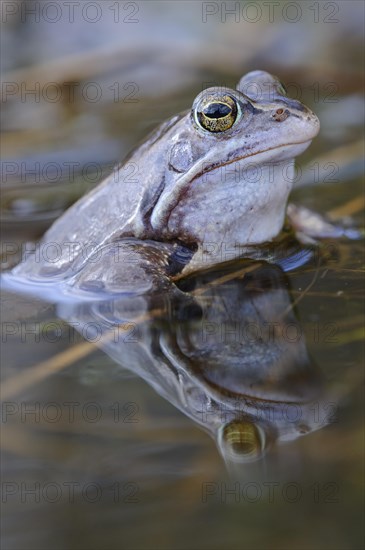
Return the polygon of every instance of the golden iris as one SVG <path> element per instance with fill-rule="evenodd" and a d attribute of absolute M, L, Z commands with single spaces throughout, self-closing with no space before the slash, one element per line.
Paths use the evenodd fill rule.
<path fill-rule="evenodd" d="M 248 458 L 252 458 L 260 456 L 264 447 L 264 443 L 262 435 L 259 428 L 255 424 L 248 421 L 240 420 L 242 421 L 235 420 L 224 426 L 222 436 L 222 442 L 228 455 L 233 455 Z"/>
<path fill-rule="evenodd" d="M 219 132 L 223 132 L 231 128 L 236 120 L 238 112 L 236 101 L 229 95 L 207 95 L 209 96 L 203 97 L 196 109 L 196 118 L 200 126 L 206 130 L 216 133 Z"/>

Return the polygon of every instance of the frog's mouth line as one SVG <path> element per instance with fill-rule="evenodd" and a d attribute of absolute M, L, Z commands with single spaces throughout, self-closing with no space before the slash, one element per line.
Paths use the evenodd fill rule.
<path fill-rule="evenodd" d="M 278 145 L 264 150 L 236 157 L 226 162 L 213 164 L 205 169 L 201 169 L 197 171 L 197 166 L 186 172 L 175 184 L 174 187 L 168 190 L 163 189 L 157 200 L 153 210 L 150 222 L 154 230 L 163 231 L 167 226 L 172 212 L 187 192 L 192 182 L 203 175 L 228 165 L 260 155 L 264 156 L 268 153 L 282 149 L 283 151 L 287 149 L 298 147 L 298 151 L 291 155 L 291 158 L 294 158 L 305 150 L 310 144 L 314 136 L 309 139 L 304 141 Z M 270 154 L 267 159 L 264 158 L 262 163 L 266 161 L 270 162 Z M 190 182 L 188 186 L 186 182 Z M 194 169 L 197 172 L 194 174 Z"/>
<path fill-rule="evenodd" d="M 306 141 L 298 142 L 294 142 L 289 144 L 285 144 L 277 146 L 262 150 L 257 152 L 236 157 L 233 159 L 223 163 L 212 165 L 207 170 L 203 170 L 192 179 L 192 181 L 204 174 L 212 171 L 218 168 L 244 160 L 258 155 L 262 155 L 268 152 L 280 149 L 284 150 L 287 148 L 303 145 L 306 149 L 310 145 L 312 138 Z"/>

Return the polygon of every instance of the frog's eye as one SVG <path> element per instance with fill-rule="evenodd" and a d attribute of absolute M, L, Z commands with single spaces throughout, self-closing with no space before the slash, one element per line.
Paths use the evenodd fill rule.
<path fill-rule="evenodd" d="M 196 122 L 204 129 L 214 133 L 223 132 L 232 127 L 237 118 L 238 112 L 238 107 L 236 102 L 230 95 L 209 95 L 203 97 L 196 107 L 194 114 Z"/>

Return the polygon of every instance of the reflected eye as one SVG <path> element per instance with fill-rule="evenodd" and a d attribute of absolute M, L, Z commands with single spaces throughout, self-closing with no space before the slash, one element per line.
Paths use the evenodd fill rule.
<path fill-rule="evenodd" d="M 236 101 L 229 95 L 212 94 L 203 97 L 196 107 L 194 114 L 196 122 L 203 128 L 211 132 L 223 132 L 232 127 L 237 118 L 238 112 L 238 107 Z"/>
<path fill-rule="evenodd" d="M 238 462 L 242 462 L 256 460 L 264 453 L 266 445 L 266 438 L 262 428 L 249 421 L 243 420 L 234 420 L 226 425 L 221 427 L 219 434 L 219 444 L 224 457 Z"/>

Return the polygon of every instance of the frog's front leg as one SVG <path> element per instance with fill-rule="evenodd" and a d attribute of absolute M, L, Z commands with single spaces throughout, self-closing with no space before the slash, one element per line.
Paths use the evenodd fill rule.
<path fill-rule="evenodd" d="M 361 232 L 355 228 L 346 227 L 329 222 L 324 216 L 305 207 L 289 203 L 287 209 L 287 217 L 296 234 L 299 241 L 305 244 L 315 244 L 317 240 L 330 238 L 337 239 L 343 237 L 351 239 L 358 239 L 362 237 Z"/>
<path fill-rule="evenodd" d="M 104 245 L 98 248 L 81 269 L 65 284 L 73 293 L 80 294 L 129 294 L 138 295 L 156 292 L 168 292 L 177 290 L 170 277 L 178 272 L 190 258 L 192 254 L 190 250 L 178 245 L 130 238 L 125 238 Z"/>

